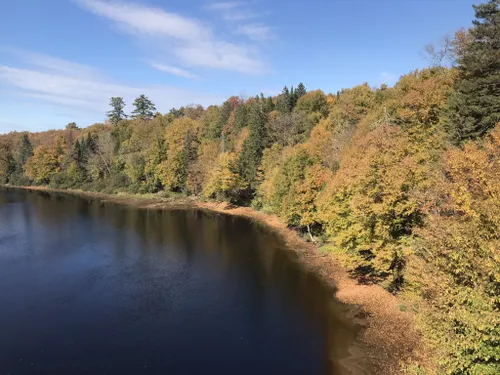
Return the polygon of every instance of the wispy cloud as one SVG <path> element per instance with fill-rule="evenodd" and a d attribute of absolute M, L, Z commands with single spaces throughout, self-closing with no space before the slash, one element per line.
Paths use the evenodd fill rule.
<path fill-rule="evenodd" d="M 258 24 L 250 24 L 246 25 L 239 25 L 234 32 L 244 35 L 253 40 L 266 40 L 272 38 L 271 28 L 267 26 Z"/>
<path fill-rule="evenodd" d="M 205 9 L 213 11 L 225 11 L 235 9 L 245 4 L 242 2 L 231 1 L 233 2 L 217 2 L 209 4 L 205 6 Z"/>
<path fill-rule="evenodd" d="M 85 9 L 112 21 L 121 31 L 140 37 L 154 38 L 158 45 L 167 45 L 171 55 L 164 57 L 169 61 L 174 60 L 182 66 L 220 69 L 237 71 L 243 73 L 256 74 L 266 71 L 265 65 L 259 55 L 259 51 L 255 46 L 227 41 L 217 37 L 211 27 L 199 20 L 174 13 L 167 12 L 160 8 L 150 7 L 140 4 L 128 2 L 120 2 L 105 0 L 75 0 Z M 225 3 L 226 10 L 230 8 L 230 3 Z"/>
<path fill-rule="evenodd" d="M 143 93 L 156 103 L 158 109 L 165 111 L 172 107 L 177 107 L 191 103 L 197 103 L 205 105 L 222 102 L 223 98 L 217 96 L 184 89 L 177 87 L 160 85 L 148 86 L 132 86 L 111 81 L 97 70 L 87 66 L 64 60 L 39 54 L 25 53 L 24 58 L 16 66 L 8 65 L 0 65 L 0 85 L 13 94 L 44 103 L 54 104 L 72 110 L 83 110 L 104 115 L 110 96 L 123 96 L 128 103 L 132 103 L 134 98 Z M 39 56 L 36 62 L 25 58 L 29 56 Z M 46 66 L 48 62 L 57 62 L 57 64 Z"/>
<path fill-rule="evenodd" d="M 196 75 L 192 74 L 185 70 L 172 66 L 163 64 L 155 63 L 151 63 L 150 65 L 154 68 L 161 71 L 189 79 L 194 79 L 198 78 Z"/>
<path fill-rule="evenodd" d="M 205 6 L 206 10 L 214 12 L 218 12 L 221 16 L 221 18 L 227 21 L 240 21 L 247 20 L 259 17 L 260 14 L 252 11 L 248 3 L 234 1 L 236 2 L 219 2 L 211 3 Z"/>

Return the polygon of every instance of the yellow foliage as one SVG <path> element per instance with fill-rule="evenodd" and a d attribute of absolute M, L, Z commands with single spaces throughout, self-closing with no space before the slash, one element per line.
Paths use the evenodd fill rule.
<path fill-rule="evenodd" d="M 419 164 L 419 159 L 408 153 L 409 140 L 405 133 L 398 128 L 383 125 L 364 136 L 356 138 L 341 161 L 339 170 L 333 179 L 329 181 L 325 189 L 318 198 L 318 217 L 323 224 L 327 234 L 331 236 L 332 244 L 338 249 L 349 253 L 354 257 L 355 270 L 366 276 L 378 278 L 383 280 L 392 275 L 389 279 L 392 283 L 401 283 L 401 273 L 408 250 L 406 235 L 410 235 L 413 227 L 419 224 L 421 213 L 421 203 L 410 193 L 425 183 L 427 171 L 424 165 Z"/>
<path fill-rule="evenodd" d="M 187 172 L 185 164 L 183 162 L 183 156 L 181 152 L 172 155 L 169 153 L 167 159 L 157 166 L 155 170 L 155 174 L 159 179 L 166 190 L 176 191 L 181 190 L 184 186 L 185 181 Z"/>
<path fill-rule="evenodd" d="M 443 175 L 437 180 L 435 193 L 428 208 L 428 225 L 418 233 L 422 239 L 417 253 L 427 261 L 422 263 L 420 271 L 433 276 L 431 280 L 415 277 L 414 282 L 420 284 L 420 295 L 427 301 L 426 318 L 427 338 L 440 353 L 441 364 L 448 368 L 462 369 L 469 374 L 491 374 L 500 369 L 500 353 L 497 348 L 500 343 L 500 125 L 481 143 L 467 143 L 463 149 L 451 149 L 445 154 Z"/>
<path fill-rule="evenodd" d="M 215 141 L 208 142 L 206 141 L 199 146 L 198 157 L 194 163 L 190 166 L 187 181 L 187 187 L 189 191 L 195 194 L 199 194 L 202 193 L 210 172 L 216 165 L 219 152 L 219 144 Z"/>
<path fill-rule="evenodd" d="M 205 187 L 202 193 L 207 197 L 224 198 L 232 200 L 238 197 L 240 191 L 245 189 L 247 185 L 242 177 L 238 173 L 238 168 L 237 164 L 238 156 L 234 153 L 226 153 L 226 152 L 219 155 L 215 168 L 211 170 Z"/>
<path fill-rule="evenodd" d="M 28 161 L 25 167 L 26 169 L 26 175 L 37 183 L 49 183 L 54 175 L 61 171 L 60 165 L 63 158 L 63 155 L 59 153 L 57 148 L 46 146 L 39 146 L 34 149 L 34 154 Z"/>

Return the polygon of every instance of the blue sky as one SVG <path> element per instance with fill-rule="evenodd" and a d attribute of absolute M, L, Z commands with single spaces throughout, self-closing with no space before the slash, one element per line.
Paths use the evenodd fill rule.
<path fill-rule="evenodd" d="M 173 107 L 195 103 L 205 105 L 218 104 L 231 95 L 252 96 L 261 92 L 267 95 L 276 95 L 285 86 L 303 82 L 309 90 L 319 88 L 329 93 L 365 82 L 375 86 L 384 83 L 393 84 L 400 75 L 429 64 L 422 56 L 423 46 L 463 27 L 469 27 L 474 15 L 472 6 L 481 0 L 246 0 L 238 1 L 156 0 L 17 0 L 0 2 L 0 133 L 25 130 L 36 131 L 61 128 L 73 120 L 83 127 L 104 120 L 110 96 L 123 96 L 128 104 L 143 93 L 153 100 L 159 111 L 166 112 Z"/>

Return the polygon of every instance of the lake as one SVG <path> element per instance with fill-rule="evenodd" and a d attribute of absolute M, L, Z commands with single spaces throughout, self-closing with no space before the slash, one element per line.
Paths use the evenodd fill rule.
<path fill-rule="evenodd" d="M 333 299 L 333 292 L 316 277 L 302 268 L 279 236 L 250 220 L 194 210 L 156 210 L 138 209 L 71 195 L 0 188 L 0 375 L 37 374 L 73 375 L 80 374 L 175 374 L 288 375 L 363 374 L 358 345 L 354 342 L 358 328 L 347 318 L 349 309 Z"/>

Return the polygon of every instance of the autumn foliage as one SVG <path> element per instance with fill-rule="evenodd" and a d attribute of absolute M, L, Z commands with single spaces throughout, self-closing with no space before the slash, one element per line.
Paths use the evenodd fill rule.
<path fill-rule="evenodd" d="M 97 124 L 81 129 L 71 123 L 63 130 L 34 133 L 11 133 L 0 137 L 0 182 L 20 185 L 35 184 L 115 193 L 120 192 L 171 195 L 183 194 L 247 205 L 276 215 L 344 264 L 353 277 L 364 283 L 378 283 L 393 293 L 400 293 L 411 303 L 426 343 L 436 356 L 435 366 L 413 369 L 419 373 L 474 374 L 500 374 L 500 125 L 492 122 L 500 116 L 498 86 L 498 39 L 487 45 L 477 45 L 500 32 L 498 0 L 491 0 L 483 7 L 475 8 L 479 20 L 470 32 L 460 31 L 453 45 L 461 66 L 448 68 L 440 66 L 409 72 L 392 87 L 371 88 L 367 83 L 329 95 L 319 90 L 307 92 L 304 85 L 289 89 L 274 97 L 230 98 L 220 106 L 190 106 L 152 115 L 153 104 L 149 102 L 143 114 L 129 121 L 119 112 L 111 124 Z M 473 107 L 467 107 L 467 97 L 474 95 Z M 480 82 L 490 85 L 485 90 Z"/>

